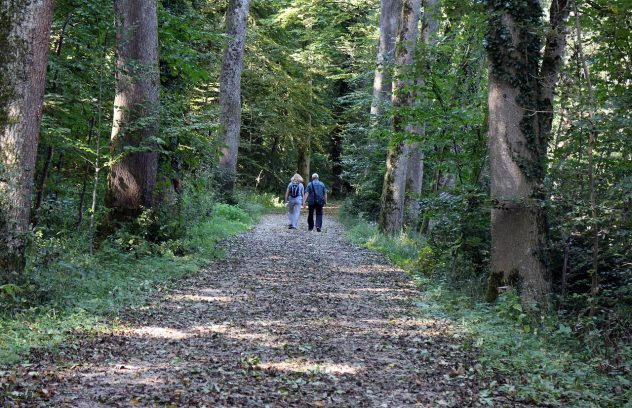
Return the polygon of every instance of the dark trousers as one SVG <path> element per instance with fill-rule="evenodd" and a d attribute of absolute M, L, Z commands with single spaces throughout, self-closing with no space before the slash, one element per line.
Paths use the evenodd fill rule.
<path fill-rule="evenodd" d="M 308 215 L 308 229 L 311 230 L 314 228 L 314 209 L 316 213 L 316 220 L 315 225 L 318 229 L 322 228 L 323 206 L 315 204 L 313 205 L 308 205 L 309 212 Z"/>

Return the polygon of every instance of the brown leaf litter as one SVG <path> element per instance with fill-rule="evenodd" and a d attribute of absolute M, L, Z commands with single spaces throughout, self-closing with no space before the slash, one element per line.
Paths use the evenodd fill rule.
<path fill-rule="evenodd" d="M 168 293 L 158 293 L 147 306 L 128 310 L 119 317 L 124 326 L 99 336 L 83 336 L 70 340 L 61 353 L 34 355 L 40 361 L 27 369 L 15 368 L 7 381 L 17 381 L 13 394 L 0 394 L 0 406 L 121 407 L 133 406 L 192 407 L 393 407 L 420 406 L 424 407 L 519 406 L 503 397 L 481 399 L 479 391 L 485 384 L 476 376 L 476 357 L 451 321 L 423 314 L 412 303 L 422 295 L 405 273 L 374 252 L 352 245 L 344 236 L 343 227 L 327 215 L 323 232 L 307 232 L 304 221 L 298 230 L 288 230 L 284 215 L 267 215 L 254 230 L 222 243 L 227 258 L 178 283 Z"/>

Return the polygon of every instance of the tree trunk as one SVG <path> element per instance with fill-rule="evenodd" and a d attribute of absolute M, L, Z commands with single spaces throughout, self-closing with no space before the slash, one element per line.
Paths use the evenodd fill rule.
<path fill-rule="evenodd" d="M 588 161 L 588 166 L 589 196 L 591 212 L 591 218 L 590 222 L 592 231 L 592 261 L 591 292 L 590 290 L 591 299 L 590 316 L 594 315 L 597 301 L 596 297 L 599 289 L 599 275 L 598 271 L 599 257 L 599 227 L 598 223 L 595 186 L 594 173 L 594 151 L 596 144 L 597 134 L 595 112 L 595 98 L 589 68 L 584 55 L 578 8 L 575 0 L 573 0 L 575 19 L 575 24 L 577 39 L 577 47 L 588 91 L 589 101 L 588 111 L 590 122 L 590 127 L 589 140 L 587 149 Z"/>
<path fill-rule="evenodd" d="M 46 148 L 46 155 L 42 169 L 42 171 L 37 181 L 36 189 L 36 194 L 35 201 L 32 213 L 32 221 L 34 225 L 37 225 L 39 217 L 39 211 L 41 207 L 43 200 L 46 181 L 48 177 L 51 162 L 53 157 L 54 149 L 51 145 Z"/>
<path fill-rule="evenodd" d="M 548 33 L 540 71 L 540 76 L 541 80 L 539 93 L 540 103 L 540 109 L 538 113 L 540 132 L 544 135 L 550 135 L 553 121 L 554 105 L 554 97 L 556 86 L 559 80 L 560 71 L 563 65 L 566 50 L 567 36 L 567 32 L 566 23 L 569 17 L 570 5 L 568 0 L 556 0 L 551 3 L 549 15 L 550 26 L 551 30 Z"/>
<path fill-rule="evenodd" d="M 397 110 L 412 106 L 413 96 L 410 90 L 410 81 L 403 78 L 404 74 L 412 67 L 418 32 L 418 28 L 420 9 L 420 0 L 403 0 L 402 13 L 398 28 L 397 43 L 395 54 L 395 78 L 392 102 L 394 110 L 393 125 L 393 134 L 399 137 L 406 129 L 405 116 Z M 395 146 L 389 149 L 386 162 L 386 171 L 384 179 L 379 220 L 379 228 L 381 232 L 392 234 L 401 232 L 403 226 L 405 193 L 409 147 L 406 141 L 397 142 Z"/>
<path fill-rule="evenodd" d="M 114 0 L 116 32 L 116 91 L 110 151 L 116 161 L 110 168 L 108 176 L 105 204 L 111 210 L 111 220 L 121 220 L 139 215 L 143 208 L 151 208 L 154 203 L 153 195 L 156 182 L 158 159 L 152 138 L 157 137 L 159 128 L 159 81 L 158 58 L 157 17 L 156 0 Z"/>
<path fill-rule="evenodd" d="M 300 144 L 298 150 L 297 170 L 300 175 L 306 180 L 310 180 L 310 156 L 309 139 L 299 142 Z"/>
<path fill-rule="evenodd" d="M 241 118 L 241 80 L 244 49 L 246 37 L 249 0 L 230 0 L 226 14 L 226 33 L 228 37 L 228 43 L 225 49 L 220 76 L 220 93 L 219 97 L 220 107 L 220 126 L 222 135 L 223 145 L 219 166 L 221 189 L 224 194 L 232 196 L 235 186 L 237 167 L 237 160 L 240 134 Z"/>
<path fill-rule="evenodd" d="M 407 227 L 416 230 L 419 225 L 420 203 L 419 199 L 423 186 L 424 156 L 419 143 L 414 143 L 409 146 L 409 155 L 407 172 L 406 191 L 406 211 Z M 424 128 L 420 126 L 413 130 L 420 135 L 424 135 Z"/>
<path fill-rule="evenodd" d="M 491 267 L 492 275 L 502 273 L 504 282 L 516 286 L 524 304 L 534 303 L 547 307 L 550 284 L 546 259 L 548 228 L 544 206 L 545 196 L 543 184 L 545 174 L 546 154 L 550 134 L 553 111 L 553 95 L 558 76 L 565 44 L 564 29 L 564 2 L 553 2 L 551 13 L 552 30 L 556 32 L 547 41 L 542 68 L 538 70 L 540 42 L 536 34 L 541 11 L 539 2 L 535 0 L 521 1 L 508 1 L 488 0 L 491 16 L 487 38 L 487 47 L 491 65 L 489 80 L 489 141 L 492 208 L 492 244 Z M 547 112 L 542 112 L 542 107 L 548 104 Z M 547 119 L 542 114 L 551 115 Z"/>
<path fill-rule="evenodd" d="M 26 233 L 28 233 L 35 165 L 42 111 L 53 4 L 52 0 L 0 0 L 0 284 L 20 281 L 25 264 Z"/>
<path fill-rule="evenodd" d="M 406 190 L 408 196 L 406 205 L 408 222 L 411 228 L 416 230 L 419 225 L 420 204 L 419 199 L 423 186 L 424 155 L 419 142 L 410 145 L 410 155 L 408 163 L 407 181 Z M 421 39 L 429 47 L 434 45 L 439 24 L 437 17 L 439 11 L 439 0 L 426 0 L 424 3 L 424 9 L 422 23 Z M 425 125 L 421 124 L 416 126 L 411 127 L 410 131 L 417 134 L 421 138 L 425 133 Z M 423 85 L 424 78 L 420 78 L 417 82 L 419 88 Z M 414 98 L 420 98 L 417 94 Z"/>
<path fill-rule="evenodd" d="M 77 227 L 79 227 L 83 220 L 84 205 L 85 201 L 85 196 L 87 188 L 88 179 L 90 175 L 90 165 L 88 161 L 84 167 L 84 174 L 82 184 L 82 189 L 80 195 L 80 200 L 78 206 L 77 223 Z M 90 121 L 89 126 L 89 131 L 87 141 L 87 145 L 90 146 L 94 132 L 96 118 L 93 116 Z M 99 103 L 101 103 L 102 83 L 102 73 L 100 73 L 99 84 Z"/>
<path fill-rule="evenodd" d="M 380 33 L 373 87 L 373 95 L 370 114 L 375 120 L 381 113 L 384 105 L 391 102 L 392 84 L 392 80 L 389 74 L 389 67 L 393 62 L 395 47 L 398 20 L 401 15 L 402 5 L 402 0 L 382 0 L 380 11 Z"/>

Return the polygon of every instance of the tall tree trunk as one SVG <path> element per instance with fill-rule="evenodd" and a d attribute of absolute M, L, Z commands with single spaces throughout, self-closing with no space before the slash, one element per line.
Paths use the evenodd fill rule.
<path fill-rule="evenodd" d="M 554 91 L 559 75 L 565 44 L 565 23 L 568 12 L 565 1 L 553 2 L 551 10 L 551 35 L 547 40 L 542 67 L 540 71 L 540 41 L 536 34 L 541 12 L 538 0 L 518 1 L 488 0 L 491 16 L 487 39 L 488 54 L 491 62 L 489 81 L 489 142 L 492 207 L 492 247 L 491 264 L 492 276 L 502 276 L 504 281 L 517 287 L 524 304 L 536 303 L 544 307 L 548 305 L 550 285 L 546 259 L 548 228 L 544 206 L 545 194 L 543 183 L 545 174 L 546 152 L 550 137 Z"/>
<path fill-rule="evenodd" d="M 34 174 L 42 111 L 53 4 L 52 0 L 0 0 L 0 285 L 7 282 L 19 282 L 25 265 L 26 236 L 29 226 Z"/>
<path fill-rule="evenodd" d="M 121 220 L 136 216 L 145 208 L 151 208 L 154 203 L 153 197 L 157 174 L 158 158 L 152 139 L 158 135 L 159 90 L 158 51 L 157 24 L 157 7 L 156 0 L 114 0 L 116 32 L 116 92 L 110 150 L 113 157 L 120 156 L 110 168 L 108 176 L 105 204 L 112 210 L 111 220 Z M 133 148 L 132 152 L 125 151 Z"/>
<path fill-rule="evenodd" d="M 375 119 L 380 115 L 384 104 L 391 102 L 392 84 L 392 80 L 389 74 L 389 67 L 393 62 L 396 39 L 398 20 L 401 16 L 402 4 L 402 0 L 381 0 L 380 15 L 380 33 L 373 87 L 373 95 L 370 114 Z"/>
<path fill-rule="evenodd" d="M 37 180 L 35 191 L 36 191 L 35 197 L 35 201 L 32 213 L 32 221 L 34 225 L 37 225 L 39 217 L 39 211 L 41 207 L 43 200 L 46 181 L 48 177 L 50 166 L 54 152 L 54 147 L 49 145 L 46 149 L 46 154 L 42 168 L 41 174 Z"/>
<path fill-rule="evenodd" d="M 538 139 L 534 113 L 537 109 L 537 88 L 533 83 L 537 77 L 539 41 L 526 31 L 535 28 L 536 18 L 526 9 L 512 15 L 508 5 L 493 8 L 489 35 L 497 49 L 489 50 L 491 65 L 489 80 L 489 141 L 492 202 L 491 225 L 492 245 L 491 268 L 492 275 L 502 275 L 505 281 L 519 287 L 522 300 L 526 303 L 546 304 L 550 286 L 547 268 L 541 257 L 546 244 L 546 236 L 543 211 L 541 205 L 541 188 L 543 165 L 539 151 L 542 147 Z M 534 10 L 539 13 L 539 4 L 535 1 Z M 502 37 L 507 32 L 509 37 Z"/>
<path fill-rule="evenodd" d="M 219 97 L 220 107 L 220 125 L 224 147 L 223 146 L 219 164 L 221 190 L 231 197 L 235 187 L 237 168 L 237 160 L 240 134 L 241 120 L 241 80 L 244 50 L 246 37 L 249 0 L 230 0 L 226 14 L 226 33 L 228 37 L 228 43 L 225 49 L 220 76 L 220 93 Z"/>
<path fill-rule="evenodd" d="M 541 134 L 550 136 L 552 127 L 554 112 L 554 98 L 556 86 L 559 81 L 560 73 L 565 58 L 568 31 L 566 26 L 569 16 L 570 8 L 570 4 L 568 0 L 555 0 L 551 2 L 549 15 L 550 29 L 546 38 L 546 43 L 540 71 L 540 87 L 539 92 L 540 104 L 540 108 L 538 112 L 539 126 Z"/>
<path fill-rule="evenodd" d="M 420 9 L 420 0 L 403 0 L 402 15 L 398 26 L 397 45 L 395 55 L 395 78 L 392 102 L 394 110 L 393 123 L 393 133 L 397 137 L 406 131 L 405 116 L 397 110 L 411 106 L 413 102 L 413 95 L 409 88 L 411 81 L 404 78 L 407 71 L 412 67 L 417 38 Z M 406 141 L 397 142 L 395 146 L 389 149 L 386 162 L 386 168 L 381 199 L 381 208 L 378 225 L 381 232 L 391 234 L 401 232 L 403 225 L 405 192 L 409 147 Z"/>
<path fill-rule="evenodd" d="M 416 229 L 419 225 L 420 203 L 419 199 L 423 186 L 424 155 L 421 149 L 421 143 L 417 142 L 410 145 L 410 154 L 408 162 L 407 179 L 406 190 L 407 194 L 406 205 L 408 222 L 410 223 L 411 228 Z M 429 47 L 433 46 L 436 41 L 436 34 L 438 29 L 439 23 L 437 16 L 439 15 L 439 0 L 425 0 L 422 21 L 421 40 Z M 425 133 L 425 124 L 421 124 L 410 127 L 410 131 L 417 134 L 421 138 Z M 424 78 L 420 78 L 417 82 L 417 88 L 423 86 Z M 419 95 L 415 95 L 415 99 L 419 98 Z M 425 70 L 428 71 L 430 67 Z"/>
<path fill-rule="evenodd" d="M 297 170 L 300 175 L 306 180 L 310 180 L 310 156 L 309 137 L 307 140 L 299 142 L 297 166 Z"/>
<path fill-rule="evenodd" d="M 78 205 L 77 222 L 77 227 L 79 227 L 83 220 L 84 205 L 85 201 L 85 196 L 87 189 L 87 185 L 90 174 L 90 164 L 91 163 L 87 162 L 84 167 L 84 172 L 82 184 L 82 189 L 80 195 L 80 200 Z M 89 131 L 86 145 L 90 146 L 94 132 L 96 118 L 93 116 L 90 121 L 89 126 Z M 99 84 L 99 95 L 98 99 L 100 105 L 101 102 L 102 90 L 102 73 L 100 73 Z M 101 108 L 99 105 L 99 109 Z"/>
<path fill-rule="evenodd" d="M 594 151 L 597 135 L 595 113 L 595 100 L 589 67 L 584 56 L 579 14 L 576 0 L 573 0 L 577 41 L 577 48 L 581 62 L 584 76 L 588 91 L 589 102 L 588 111 L 590 122 L 590 129 L 588 147 L 587 149 L 588 161 L 589 196 L 591 212 L 592 246 L 592 254 L 591 299 L 590 316 L 594 315 L 599 287 L 599 275 L 598 271 L 599 257 L 599 227 L 598 223 L 594 175 Z"/>

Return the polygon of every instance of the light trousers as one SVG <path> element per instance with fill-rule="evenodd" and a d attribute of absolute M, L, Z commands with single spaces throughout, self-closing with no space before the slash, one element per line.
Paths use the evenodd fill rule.
<path fill-rule="evenodd" d="M 301 206 L 301 202 L 297 201 L 291 200 L 288 205 L 288 215 L 289 225 L 296 228 L 297 226 L 300 215 Z"/>

